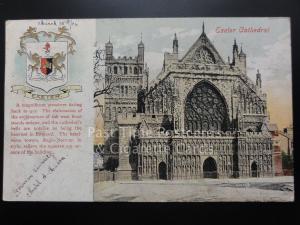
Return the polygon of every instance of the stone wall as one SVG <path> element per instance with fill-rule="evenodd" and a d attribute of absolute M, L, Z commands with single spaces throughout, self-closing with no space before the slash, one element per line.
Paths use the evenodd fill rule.
<path fill-rule="evenodd" d="M 211 158 L 216 162 L 218 177 L 249 177 L 253 176 L 251 166 L 254 161 L 257 165 L 257 171 L 255 171 L 258 177 L 273 176 L 273 167 L 272 156 L 273 148 L 271 138 L 265 136 L 261 133 L 233 133 L 229 132 L 223 133 L 204 133 L 188 135 L 184 135 L 164 136 L 158 135 L 150 137 L 142 137 L 139 144 L 138 161 L 138 177 L 141 179 L 159 179 L 159 170 L 158 165 L 162 162 L 166 163 L 168 172 L 167 179 L 198 179 L 203 178 L 204 171 L 203 166 L 206 159 Z"/>

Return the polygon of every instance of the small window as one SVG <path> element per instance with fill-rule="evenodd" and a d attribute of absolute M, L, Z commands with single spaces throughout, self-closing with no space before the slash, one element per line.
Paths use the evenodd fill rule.
<path fill-rule="evenodd" d="M 124 86 L 121 86 L 121 96 L 124 96 Z"/>
<path fill-rule="evenodd" d="M 112 110 L 112 117 L 115 121 L 116 115 L 116 107 L 113 107 Z"/>
<path fill-rule="evenodd" d="M 106 115 L 105 116 L 107 120 L 111 120 L 111 115 L 110 108 L 108 107 L 106 107 L 106 112 L 105 113 Z"/>
<path fill-rule="evenodd" d="M 114 74 L 117 74 L 118 73 L 118 69 L 116 65 L 114 68 Z"/>
<path fill-rule="evenodd" d="M 127 74 L 128 72 L 128 67 L 126 65 L 124 68 L 124 74 Z"/>
<path fill-rule="evenodd" d="M 138 74 L 138 70 L 137 67 L 134 67 L 134 74 Z"/>
<path fill-rule="evenodd" d="M 132 87 L 130 85 L 128 91 L 129 96 L 132 96 Z"/>

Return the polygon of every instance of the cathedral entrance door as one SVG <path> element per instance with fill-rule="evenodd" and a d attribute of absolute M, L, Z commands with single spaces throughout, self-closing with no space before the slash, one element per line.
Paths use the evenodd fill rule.
<path fill-rule="evenodd" d="M 161 179 L 166 180 L 167 178 L 167 168 L 166 163 L 162 162 L 159 164 L 159 179 Z"/>
<path fill-rule="evenodd" d="M 204 178 L 217 178 L 217 165 L 215 160 L 211 157 L 210 157 L 206 159 L 203 164 L 203 172 Z"/>
<path fill-rule="evenodd" d="M 257 163 L 254 161 L 253 163 L 252 161 L 251 168 L 251 173 L 252 177 L 258 177 L 257 167 Z"/>

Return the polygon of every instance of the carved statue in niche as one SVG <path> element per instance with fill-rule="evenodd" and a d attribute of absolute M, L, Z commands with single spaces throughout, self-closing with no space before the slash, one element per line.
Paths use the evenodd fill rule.
<path fill-rule="evenodd" d="M 138 97 L 137 112 L 140 113 L 145 113 L 145 89 L 142 89 L 141 86 L 138 92 Z"/>
<path fill-rule="evenodd" d="M 215 64 L 216 62 L 216 61 L 213 54 L 204 46 L 199 47 L 197 50 L 196 49 L 193 59 L 194 57 L 194 61 L 198 61 L 202 63 L 209 64 Z"/>

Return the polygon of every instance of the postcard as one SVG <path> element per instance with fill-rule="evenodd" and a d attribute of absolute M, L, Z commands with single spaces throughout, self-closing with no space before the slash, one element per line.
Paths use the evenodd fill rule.
<path fill-rule="evenodd" d="M 5 83 L 5 103 L 3 199 L 7 201 L 72 201 L 125 202 L 285 202 L 294 200 L 292 89 L 290 19 L 284 17 L 262 18 L 163 18 L 77 19 L 11 20 L 6 22 Z"/>

